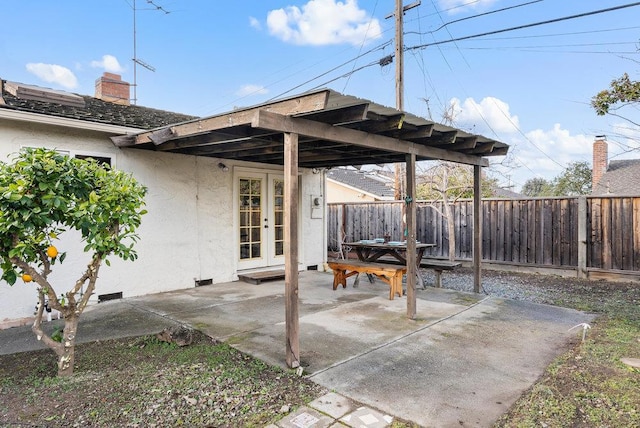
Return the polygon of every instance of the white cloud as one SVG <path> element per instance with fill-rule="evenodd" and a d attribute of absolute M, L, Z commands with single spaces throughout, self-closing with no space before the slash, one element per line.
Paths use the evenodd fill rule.
<path fill-rule="evenodd" d="M 250 26 L 255 29 L 260 30 L 261 30 L 262 27 L 260 22 L 257 18 L 250 16 L 249 19 Z"/>
<path fill-rule="evenodd" d="M 551 180 L 559 175 L 571 162 L 591 162 L 592 152 L 593 136 L 588 136 L 581 134 L 572 135 L 570 131 L 562 128 L 561 124 L 555 123 L 552 129 L 537 129 L 527 132 L 524 137 L 520 135 L 514 135 L 508 140 L 502 140 L 511 146 L 508 158 L 510 157 L 509 168 L 498 168 L 504 176 L 509 175 L 518 188 L 524 184 L 529 178 L 539 177 Z"/>
<path fill-rule="evenodd" d="M 120 73 L 124 71 L 124 68 L 120 64 L 116 57 L 107 54 L 103 56 L 101 61 L 95 61 L 95 60 L 91 62 L 91 66 L 95 68 L 103 68 L 106 72 Z"/>
<path fill-rule="evenodd" d="M 519 125 L 519 118 L 515 115 L 511 115 L 509 105 L 503 101 L 493 97 L 485 97 L 478 103 L 472 98 L 467 98 L 462 102 L 456 98 L 450 99 L 450 105 L 453 109 L 453 118 L 455 126 L 469 131 L 475 134 L 490 135 L 494 135 L 497 133 L 510 133 L 517 132 Z"/>
<path fill-rule="evenodd" d="M 49 83 L 55 83 L 68 89 L 72 89 L 78 87 L 78 82 L 76 77 L 72 71 L 65 67 L 55 64 L 33 63 L 28 63 L 26 66 L 27 71 L 33 74 L 42 80 Z"/>
<path fill-rule="evenodd" d="M 255 95 L 260 95 L 267 94 L 268 90 L 263 86 L 250 84 L 247 84 L 240 87 L 240 89 L 236 92 L 236 96 L 242 97 L 246 96 Z"/>
<path fill-rule="evenodd" d="M 364 42 L 376 39 L 381 37 L 381 28 L 378 20 L 370 17 L 365 10 L 359 8 L 356 0 L 345 0 L 344 2 L 336 0 L 309 0 L 301 9 L 295 5 L 270 11 L 267 16 L 267 24 L 270 33 L 284 41 L 299 45 L 325 45 L 347 43 L 358 46 Z"/>

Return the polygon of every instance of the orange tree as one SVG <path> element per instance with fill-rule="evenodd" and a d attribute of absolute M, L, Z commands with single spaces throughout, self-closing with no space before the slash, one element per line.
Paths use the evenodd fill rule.
<path fill-rule="evenodd" d="M 137 240 L 136 230 L 146 212 L 143 208 L 146 189 L 129 174 L 108 167 L 93 160 L 81 160 L 68 157 L 55 151 L 40 148 L 23 150 L 13 158 L 11 163 L 0 163 L 0 266 L 3 280 L 12 286 L 20 276 L 24 282 L 35 282 L 38 291 L 39 305 L 32 329 L 38 338 L 55 352 L 58 358 L 58 376 L 68 376 L 73 373 L 75 343 L 79 318 L 94 291 L 99 269 L 103 260 L 108 265 L 108 257 L 112 255 L 132 261 L 138 258 L 133 247 Z M 79 231 L 84 245 L 84 253 L 90 255 L 87 268 L 74 283 L 68 285 L 64 294 L 55 290 L 65 287 L 48 281 L 53 265 L 64 262 L 67 252 L 59 252 L 54 243 L 64 232 L 72 230 Z M 58 310 L 64 318 L 64 329 L 61 336 L 45 334 L 41 325 L 46 297 L 50 308 Z"/>

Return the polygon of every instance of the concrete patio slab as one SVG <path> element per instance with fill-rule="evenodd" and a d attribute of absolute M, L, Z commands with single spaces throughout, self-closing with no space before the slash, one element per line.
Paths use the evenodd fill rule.
<path fill-rule="evenodd" d="M 338 397 L 346 397 L 384 415 L 396 416 L 429 427 L 491 426 L 540 375 L 551 361 L 579 339 L 580 332 L 568 330 L 579 323 L 591 321 L 592 316 L 573 310 L 434 288 L 417 291 L 417 316 L 415 320 L 406 319 L 406 296 L 388 300 L 388 286 L 384 283 L 361 280 L 358 288 L 332 289 L 332 274 L 309 271 L 300 273 L 299 307 L 301 363 L 310 379 L 326 387 Z M 269 363 L 284 367 L 285 337 L 284 280 L 255 285 L 238 282 L 199 287 L 185 290 L 107 302 L 89 307 L 81 319 L 78 336 L 79 342 L 156 333 L 172 325 L 189 325 Z M 0 330 L 0 355 L 42 348 L 27 326 Z M 350 426 L 342 417 L 329 414 L 331 426 Z M 55 321 L 45 326 L 51 330 L 62 322 Z"/>

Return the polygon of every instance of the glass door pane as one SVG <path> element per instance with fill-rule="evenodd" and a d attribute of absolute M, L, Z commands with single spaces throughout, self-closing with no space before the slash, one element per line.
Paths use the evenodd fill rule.
<path fill-rule="evenodd" d="M 274 245 L 274 253 L 275 257 L 284 255 L 284 180 L 280 178 L 275 178 L 273 181 L 273 219 L 274 235 L 273 239 Z"/>
<path fill-rule="evenodd" d="M 262 208 L 262 178 L 239 178 L 239 231 L 240 259 L 245 260 L 254 259 L 262 257 L 262 220 L 263 215 Z"/>

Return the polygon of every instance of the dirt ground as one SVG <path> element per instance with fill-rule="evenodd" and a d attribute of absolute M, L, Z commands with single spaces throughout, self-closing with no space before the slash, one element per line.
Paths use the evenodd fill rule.
<path fill-rule="evenodd" d="M 305 379 L 272 367 L 202 336 L 196 344 L 180 348 L 149 337 L 96 342 L 78 346 L 75 376 L 65 379 L 56 378 L 55 356 L 48 350 L 0 356 L 0 427 L 37 426 L 226 426 L 263 426 L 279 419 L 294 408 L 323 394 L 322 388 Z M 562 306 L 618 317 L 640 325 L 640 284 L 581 280 L 552 276 L 517 274 L 493 271 L 483 271 L 483 292 L 500 296 Z M 443 287 L 463 289 L 471 286 L 471 269 L 461 269 L 443 275 Z M 578 387 L 569 373 L 559 384 L 568 392 Z M 575 353 L 569 367 L 580 365 L 580 354 Z M 425 272 L 427 284 L 433 278 Z M 637 394 L 631 393 L 631 400 L 637 400 Z M 555 372 L 562 375 L 564 365 Z M 503 426 L 512 426 L 507 418 Z"/>

